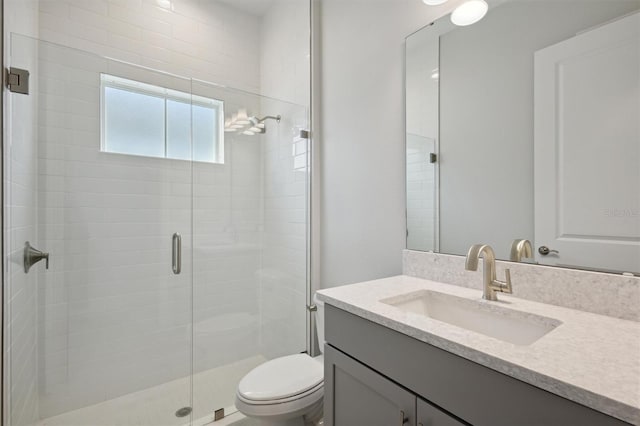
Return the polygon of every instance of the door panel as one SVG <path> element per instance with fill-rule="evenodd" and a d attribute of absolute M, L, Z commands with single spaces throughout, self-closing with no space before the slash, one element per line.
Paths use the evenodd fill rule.
<path fill-rule="evenodd" d="M 194 349 L 194 418 L 209 416 L 216 410 L 235 411 L 234 400 L 239 380 L 253 368 L 269 359 L 305 351 L 308 328 L 306 318 L 306 239 L 308 167 L 308 140 L 300 136 L 300 130 L 307 129 L 308 114 L 305 107 L 195 80 L 192 89 L 194 95 L 220 100 L 224 105 L 224 144 L 218 164 L 195 162 L 193 166 L 194 246 L 194 314 L 193 321 Z M 249 124 L 239 124 L 237 129 L 228 128 L 232 119 L 245 115 Z M 249 119 L 261 121 L 262 130 L 250 131 L 255 124 Z"/>
<path fill-rule="evenodd" d="M 11 425 L 59 416 L 49 424 L 183 425 L 190 417 L 175 417 L 177 409 L 191 405 L 191 198 L 192 162 L 106 152 L 101 142 L 103 115 L 114 111 L 104 110 L 101 74 L 109 74 L 184 93 L 190 104 L 191 81 L 103 58 L 96 55 L 28 38 L 12 35 L 10 65 L 31 70 L 30 95 L 9 94 L 8 146 L 13 163 L 6 177 L 11 190 L 8 249 L 11 288 L 16 295 L 7 302 L 15 320 L 8 326 L 12 341 L 9 347 L 10 413 Z M 26 241 L 51 256 L 48 270 L 41 261 L 24 274 L 21 254 Z M 179 276 L 172 271 L 172 234 L 182 234 L 182 269 Z M 145 141 L 144 116 L 129 124 L 136 132 L 130 142 Z"/>
<path fill-rule="evenodd" d="M 408 426 L 415 425 L 415 411 L 416 397 L 412 394 L 377 373 L 329 346 L 325 345 L 325 405 L 325 413 L 329 414 L 330 418 L 324 417 L 325 424 L 332 426 L 362 425 L 375 426 Z"/>
<path fill-rule="evenodd" d="M 588 265 L 601 269 L 640 272 L 640 135 L 640 13 L 636 13 L 537 52 L 535 58 L 535 240 L 536 246 L 546 246 L 559 252 L 544 256 L 537 254 L 539 260 L 560 265 Z"/>
<path fill-rule="evenodd" d="M 8 275 L 7 332 L 10 425 L 27 425 L 45 418 L 48 425 L 186 425 L 193 419 L 212 420 L 214 410 L 234 411 L 233 401 L 238 382 L 244 374 L 267 359 L 304 351 L 308 337 L 307 292 L 309 141 L 301 130 L 308 129 L 308 110 L 302 106 L 143 68 L 22 36 L 13 36 L 11 66 L 31 70 L 31 95 L 10 94 L 6 162 Z M 261 120 L 253 135 L 224 131 L 224 122 L 243 110 Z M 50 269 L 40 261 L 25 275 L 22 260 L 25 241 L 50 254 Z M 174 264 L 176 241 L 181 241 L 181 269 Z"/>

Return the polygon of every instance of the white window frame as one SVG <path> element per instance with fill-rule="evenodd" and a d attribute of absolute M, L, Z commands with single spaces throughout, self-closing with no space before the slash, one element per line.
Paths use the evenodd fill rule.
<path fill-rule="evenodd" d="M 189 161 L 213 164 L 224 164 L 224 101 L 196 95 L 189 93 L 124 78 L 104 73 L 100 73 L 100 98 L 101 107 L 100 116 L 101 134 L 100 151 L 107 153 L 179 161 Z M 106 113 L 105 96 L 106 88 L 113 88 L 156 97 L 165 100 L 164 156 L 151 156 L 111 151 L 106 148 Z M 217 115 L 217 141 L 211 142 L 216 144 L 214 148 L 214 157 L 213 161 L 193 159 L 188 160 L 166 156 L 168 144 L 166 128 L 167 124 L 166 100 L 171 100 L 201 106 L 215 110 Z M 193 154 L 193 139 L 191 139 L 191 150 Z"/>

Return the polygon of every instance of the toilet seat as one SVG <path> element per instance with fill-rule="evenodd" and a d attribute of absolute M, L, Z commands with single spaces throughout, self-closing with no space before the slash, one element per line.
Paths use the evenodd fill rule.
<path fill-rule="evenodd" d="M 295 395 L 284 398 L 279 399 L 267 400 L 252 400 L 245 397 L 239 393 L 237 393 L 237 398 L 246 404 L 253 405 L 268 405 L 281 404 L 295 401 L 310 397 L 310 399 L 314 399 L 318 396 L 313 394 L 320 393 L 319 397 L 323 397 L 323 392 L 324 382 L 318 384 L 312 388 Z"/>
<path fill-rule="evenodd" d="M 291 417 L 307 413 L 314 407 L 322 404 L 324 392 L 323 357 L 313 358 L 305 354 L 297 354 L 272 360 L 259 366 L 242 379 L 236 394 L 236 407 L 245 415 L 264 418 L 280 416 Z"/>
<path fill-rule="evenodd" d="M 324 376 L 322 357 L 313 358 L 306 354 L 296 354 L 271 360 L 257 367 L 249 373 L 240 381 L 237 393 L 239 398 L 245 402 L 258 404 L 265 403 L 277 403 L 300 398 L 305 394 L 312 393 L 314 389 L 323 384 Z"/>
<path fill-rule="evenodd" d="M 315 411 L 315 407 L 321 407 L 323 403 L 324 391 L 324 382 L 314 388 L 299 395 L 280 400 L 266 401 L 251 401 L 243 398 L 237 392 L 235 403 L 237 409 L 246 416 L 267 419 L 271 418 L 288 419 L 308 414 Z"/>

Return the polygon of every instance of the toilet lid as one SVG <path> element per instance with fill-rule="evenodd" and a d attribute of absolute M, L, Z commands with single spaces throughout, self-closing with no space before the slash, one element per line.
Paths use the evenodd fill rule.
<path fill-rule="evenodd" d="M 306 354 L 296 354 L 275 359 L 267 362 L 257 367 L 246 375 L 239 383 L 238 391 L 241 396 L 249 400 L 261 401 L 282 399 L 302 393 L 319 384 L 323 381 L 323 364 Z"/>

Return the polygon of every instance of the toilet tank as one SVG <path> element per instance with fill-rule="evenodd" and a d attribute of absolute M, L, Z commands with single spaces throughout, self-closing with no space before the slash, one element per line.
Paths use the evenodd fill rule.
<path fill-rule="evenodd" d="M 315 320 L 319 348 L 321 352 L 324 352 L 324 344 L 325 340 L 324 327 L 324 302 L 318 300 L 317 295 L 314 294 L 314 303 L 317 307 L 316 316 L 316 322 Z"/>

